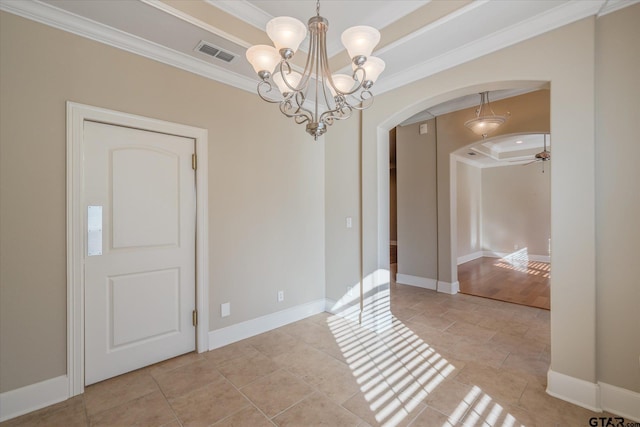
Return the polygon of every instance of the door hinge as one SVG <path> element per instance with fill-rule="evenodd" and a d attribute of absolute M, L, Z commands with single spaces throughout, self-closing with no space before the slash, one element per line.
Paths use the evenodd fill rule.
<path fill-rule="evenodd" d="M 198 317 L 197 310 L 193 310 L 192 313 L 192 320 L 193 326 L 197 326 L 198 324 Z"/>
<path fill-rule="evenodd" d="M 194 152 L 194 154 L 192 154 L 192 167 L 195 171 L 197 168 L 197 156 Z"/>

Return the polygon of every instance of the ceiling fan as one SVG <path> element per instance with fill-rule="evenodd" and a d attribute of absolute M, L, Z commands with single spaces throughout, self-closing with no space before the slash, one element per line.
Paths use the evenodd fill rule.
<path fill-rule="evenodd" d="M 550 151 L 547 150 L 547 134 L 544 134 L 544 146 L 543 151 L 536 154 L 535 153 L 534 160 L 524 164 L 525 166 L 534 163 L 542 161 L 543 162 L 550 160 L 551 160 L 551 155 Z M 544 168 L 543 171 L 544 173 Z"/>

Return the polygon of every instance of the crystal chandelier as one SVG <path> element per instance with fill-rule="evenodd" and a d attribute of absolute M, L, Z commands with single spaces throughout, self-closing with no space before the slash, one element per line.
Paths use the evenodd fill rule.
<path fill-rule="evenodd" d="M 380 31 L 368 26 L 356 26 L 343 31 L 341 39 L 352 61 L 352 74 L 332 74 L 329 68 L 326 41 L 328 21 L 319 14 L 319 0 L 316 4 L 316 16 L 310 18 L 306 27 L 301 21 L 291 17 L 277 17 L 267 22 L 266 31 L 275 46 L 259 45 L 250 47 L 246 52 L 246 56 L 261 80 L 257 86 L 258 95 L 267 102 L 279 104 L 280 111 L 286 116 L 294 119 L 297 124 L 306 124 L 306 131 L 317 140 L 335 120 L 343 120 L 349 118 L 353 110 L 362 110 L 367 108 L 373 103 L 373 96 L 370 89 L 385 67 L 385 62 L 378 58 L 370 56 L 380 39 Z M 307 27 L 310 34 L 308 54 L 303 72 L 299 73 L 293 70 L 290 61 L 307 33 Z M 274 83 L 279 91 L 274 90 Z"/>
<path fill-rule="evenodd" d="M 476 117 L 465 122 L 464 125 L 476 134 L 485 138 L 492 133 L 507 120 L 511 113 L 507 113 L 503 116 L 496 115 L 491 108 L 488 94 L 490 92 L 480 92 L 481 100 L 481 104 L 476 110 Z"/>

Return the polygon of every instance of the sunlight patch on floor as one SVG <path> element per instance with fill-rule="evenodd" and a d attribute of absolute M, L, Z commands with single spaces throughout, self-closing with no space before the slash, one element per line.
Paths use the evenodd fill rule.
<path fill-rule="evenodd" d="M 340 315 L 334 315 L 328 318 L 327 322 L 356 380 L 372 414 L 379 425 L 391 427 L 406 423 L 409 416 L 416 417 L 417 413 L 413 413 L 429 396 L 436 389 L 455 372 L 456 368 L 443 357 L 432 347 L 390 313 L 387 294 L 386 306 L 382 299 L 377 300 L 378 306 L 367 315 L 358 314 L 362 317 L 360 324 L 354 320 L 353 312 L 346 318 Z M 471 390 L 459 403 L 442 427 L 452 426 L 462 421 L 475 425 L 510 427 L 520 425 L 512 415 L 508 413 L 478 386 L 474 386 Z M 344 298 L 344 306 L 353 306 L 352 302 Z M 379 330 L 378 325 L 390 325 L 386 329 Z"/>

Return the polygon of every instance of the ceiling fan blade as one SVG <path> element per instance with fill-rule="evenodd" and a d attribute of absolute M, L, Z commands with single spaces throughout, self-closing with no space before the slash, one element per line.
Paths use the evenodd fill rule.
<path fill-rule="evenodd" d="M 536 162 L 540 161 L 540 159 L 536 159 L 534 160 L 533 160 L 527 163 L 523 164 L 523 166 L 526 166 Z"/>

